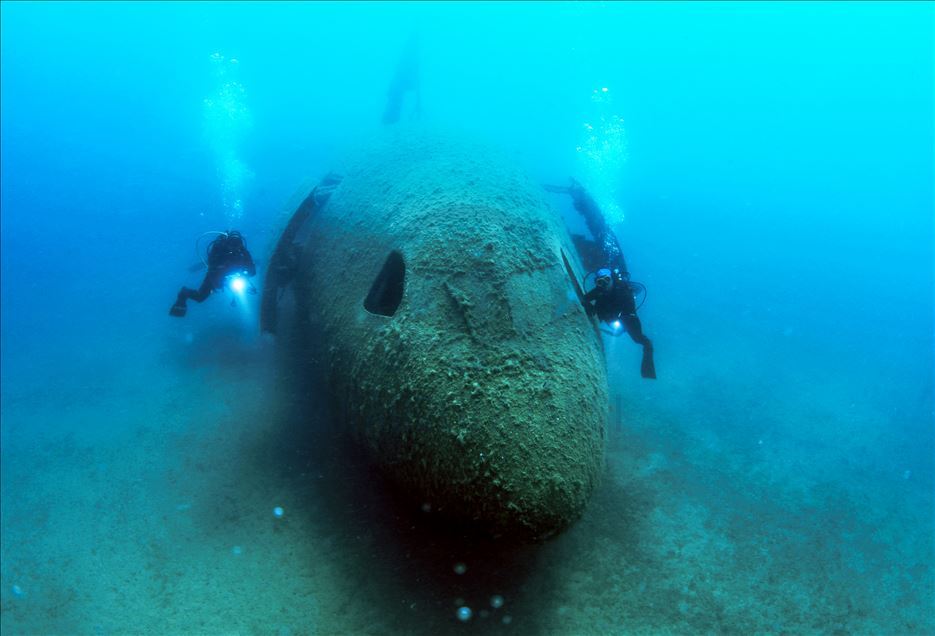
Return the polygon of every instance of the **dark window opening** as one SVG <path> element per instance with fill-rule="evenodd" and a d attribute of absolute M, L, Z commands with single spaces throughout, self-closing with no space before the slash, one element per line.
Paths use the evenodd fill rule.
<path fill-rule="evenodd" d="M 364 308 L 371 313 L 386 316 L 394 315 L 403 297 L 405 273 L 405 265 L 401 254 L 393 250 L 388 256 L 372 285 L 364 303 Z"/>

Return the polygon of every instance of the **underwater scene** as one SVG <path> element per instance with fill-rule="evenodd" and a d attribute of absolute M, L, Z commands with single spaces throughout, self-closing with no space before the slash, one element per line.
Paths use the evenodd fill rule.
<path fill-rule="evenodd" d="M 935 135 L 935 4 L 924 2 L 3 2 L 0 8 L 0 629 L 3 634 L 539 635 L 696 634 L 935 634 Z"/>

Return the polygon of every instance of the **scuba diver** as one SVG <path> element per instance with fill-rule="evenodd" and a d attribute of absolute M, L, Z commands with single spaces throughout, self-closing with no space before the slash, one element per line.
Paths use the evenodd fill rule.
<path fill-rule="evenodd" d="M 649 379 L 656 379 L 653 355 L 653 347 L 649 338 L 643 333 L 641 323 L 636 314 L 637 308 L 635 294 L 646 291 L 644 285 L 631 281 L 624 256 L 617 239 L 595 201 L 578 181 L 572 179 L 569 187 L 548 185 L 544 186 L 547 191 L 570 194 L 574 207 L 582 216 L 594 240 L 587 240 L 583 236 L 573 235 L 572 239 L 586 265 L 598 266 L 595 276 L 595 287 L 582 296 L 581 301 L 588 315 L 595 316 L 612 327 L 611 335 L 619 335 L 621 329 L 625 330 L 634 342 L 642 346 L 641 377 Z"/>
<path fill-rule="evenodd" d="M 253 277 L 256 273 L 256 267 L 240 232 L 232 230 L 227 232 L 217 232 L 218 236 L 209 245 L 205 265 L 208 270 L 200 287 L 196 290 L 183 286 L 178 293 L 175 303 L 170 307 L 169 314 L 176 317 L 185 317 L 187 309 L 186 302 L 190 299 L 201 304 L 214 290 L 221 289 L 228 280 L 235 291 L 242 291 L 246 283 L 244 277 Z M 250 293 L 256 294 L 256 289 L 250 284 Z"/>
<path fill-rule="evenodd" d="M 634 292 L 641 288 L 642 284 L 629 281 L 629 274 L 618 269 L 601 268 L 596 272 L 595 287 L 584 295 L 583 302 L 586 312 L 590 316 L 597 316 L 600 321 L 607 323 L 615 329 L 612 335 L 617 335 L 616 331 L 623 327 L 633 341 L 642 346 L 641 377 L 649 379 L 656 379 L 653 355 L 653 347 L 650 339 L 643 334 L 641 323 L 636 314 L 637 309 Z"/>
<path fill-rule="evenodd" d="M 421 106 L 419 72 L 419 33 L 413 33 L 406 42 L 394 75 L 387 92 L 387 102 L 382 119 L 383 125 L 389 125 L 397 123 L 401 117 L 406 94 L 410 92 L 414 93 L 414 102 L 412 106 L 412 118 L 420 117 Z"/>

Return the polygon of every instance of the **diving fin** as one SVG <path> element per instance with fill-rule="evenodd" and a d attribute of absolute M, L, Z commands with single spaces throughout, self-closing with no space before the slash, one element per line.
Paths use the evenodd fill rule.
<path fill-rule="evenodd" d="M 645 344 L 643 348 L 641 364 L 641 376 L 646 379 L 656 379 L 656 374 L 653 356 L 653 348 L 651 344 Z"/>

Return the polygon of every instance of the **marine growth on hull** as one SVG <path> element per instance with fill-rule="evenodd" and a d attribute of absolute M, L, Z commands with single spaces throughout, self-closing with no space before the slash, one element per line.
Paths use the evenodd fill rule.
<path fill-rule="evenodd" d="M 497 153 L 478 144 L 411 128 L 390 130 L 350 157 L 340 175 L 306 196 L 273 255 L 270 269 L 289 255 L 296 263 L 290 277 L 304 328 L 313 330 L 337 403 L 336 414 L 382 472 L 417 504 L 458 522 L 468 521 L 497 535 L 541 538 L 562 530 L 580 516 L 598 480 L 603 460 L 604 427 L 607 415 L 607 383 L 600 338 L 580 303 L 581 265 L 564 224 L 539 185 Z"/>

